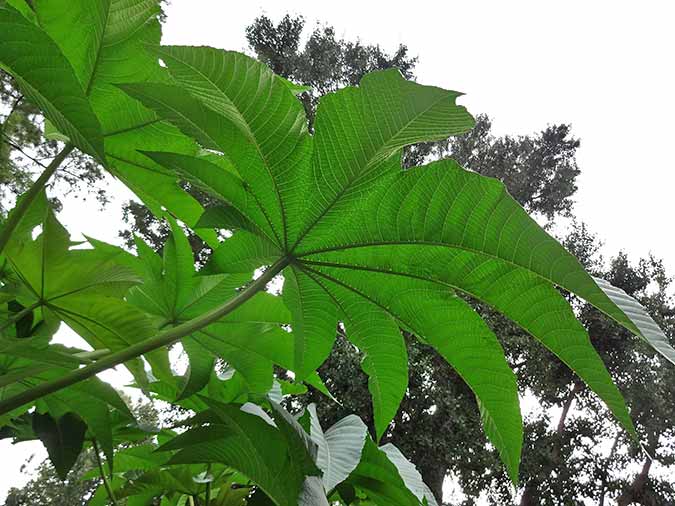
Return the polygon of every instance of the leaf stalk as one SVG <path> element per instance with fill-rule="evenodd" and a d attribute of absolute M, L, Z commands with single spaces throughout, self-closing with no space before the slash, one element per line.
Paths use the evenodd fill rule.
<path fill-rule="evenodd" d="M 100 452 L 96 439 L 92 439 L 93 447 L 100 475 L 103 481 L 104 485 L 112 506 L 117 506 L 117 504 L 112 488 L 106 475 L 104 469 L 100 456 Z"/>

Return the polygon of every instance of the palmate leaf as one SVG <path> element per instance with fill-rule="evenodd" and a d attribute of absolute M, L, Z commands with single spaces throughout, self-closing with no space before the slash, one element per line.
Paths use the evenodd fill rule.
<path fill-rule="evenodd" d="M 215 357 L 221 357 L 244 376 L 252 393 L 265 393 L 270 389 L 272 380 L 272 364 L 279 362 L 268 359 L 275 354 L 267 354 L 263 357 L 250 350 L 256 350 L 259 342 L 266 343 L 270 336 L 287 336 L 279 326 L 290 322 L 290 315 L 280 298 L 267 293 L 258 293 L 244 305 L 218 322 L 182 339 L 182 344 L 189 361 L 188 370 L 182 380 L 176 399 L 183 399 L 198 392 L 208 384 L 215 365 Z M 201 315 L 236 295 L 236 290 L 250 280 L 253 268 L 238 272 L 204 275 L 195 271 L 192 249 L 186 236 L 174 220 L 169 219 L 173 232 L 163 247 L 163 259 L 141 241 L 137 242 L 144 282 L 132 288 L 127 295 L 127 300 L 140 309 L 159 317 L 160 326 L 176 325 Z M 277 340 L 277 345 L 285 346 L 287 339 Z M 244 347 L 238 346 L 239 342 L 247 343 Z"/>
<path fill-rule="evenodd" d="M 122 299 L 129 288 L 141 280 L 134 270 L 120 261 L 118 249 L 112 248 L 72 249 L 69 235 L 50 211 L 46 211 L 42 225 L 42 233 L 34 239 L 27 233 L 14 235 L 6 247 L 5 256 L 15 276 L 21 281 L 12 289 L 17 301 L 27 308 L 32 307 L 40 311 L 49 326 L 61 320 L 66 323 L 96 350 L 118 350 L 155 334 L 155 328 L 144 312 L 138 310 Z M 171 374 L 166 351 L 158 350 L 146 355 L 156 377 L 170 378 Z M 141 384 L 147 383 L 141 360 L 127 362 L 127 366 Z M 32 207 L 42 207 L 41 197 L 34 202 Z M 43 360 L 47 356 L 42 353 L 37 361 Z M 68 363 L 63 361 L 62 366 L 67 367 Z"/>
<path fill-rule="evenodd" d="M 498 181 L 465 171 L 449 160 L 405 171 L 400 166 L 400 148 L 415 142 L 441 139 L 470 129 L 474 122 L 464 108 L 455 105 L 456 93 L 405 81 L 397 71 L 376 72 L 365 77 L 358 88 L 348 88 L 323 98 L 318 109 L 313 138 L 296 125 L 299 108 L 290 91 L 261 64 L 208 48 L 166 48 L 160 52 L 174 78 L 185 88 L 135 83 L 123 89 L 209 149 L 221 151 L 232 167 L 180 154 L 145 152 L 152 160 L 180 173 L 238 212 L 253 225 L 239 231 L 215 254 L 210 268 L 227 273 L 230 265 L 252 267 L 286 257 L 292 266 L 285 271 L 284 298 L 291 311 L 295 342 L 293 369 L 301 378 L 325 359 L 333 343 L 337 315 L 367 354 L 364 363 L 374 401 L 378 434 L 382 433 L 395 412 L 406 386 L 402 374 L 386 374 L 406 360 L 400 336 L 391 323 L 404 327 L 436 348 L 476 393 L 487 434 L 499 450 L 513 480 L 517 476 L 522 436 L 516 384 L 496 337 L 459 294 L 466 294 L 494 307 L 541 341 L 593 388 L 630 432 L 634 429 L 622 399 L 582 327 L 555 286 L 569 289 L 633 330 L 634 324 L 601 290 L 571 255 L 530 218 Z"/>

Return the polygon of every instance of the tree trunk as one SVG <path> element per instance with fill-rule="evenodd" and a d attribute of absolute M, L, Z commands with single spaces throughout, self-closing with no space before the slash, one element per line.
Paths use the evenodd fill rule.
<path fill-rule="evenodd" d="M 608 469 L 617 447 L 621 436 L 621 431 L 618 431 L 615 438 L 609 454 L 606 460 L 603 472 L 601 488 L 599 499 L 598 506 L 604 506 L 605 502 L 606 490 L 608 478 Z"/>
<path fill-rule="evenodd" d="M 424 481 L 430 489 L 439 505 L 443 503 L 443 485 L 447 470 L 442 468 L 439 469 L 438 466 L 430 467 L 425 467 L 423 464 L 418 466 L 418 470 L 422 476 Z"/>
<path fill-rule="evenodd" d="M 558 438 L 552 451 L 552 466 L 554 470 L 560 463 L 561 437 L 562 439 L 566 419 L 569 413 L 576 395 L 583 389 L 581 383 L 575 383 L 573 388 L 564 402 L 563 409 L 557 425 L 556 432 Z"/>
<path fill-rule="evenodd" d="M 539 474 L 527 482 L 520 502 L 520 506 L 535 506 L 540 504 L 538 487 L 540 479 L 546 479 L 560 464 L 560 441 L 556 441 L 551 452 L 551 458 L 547 466 L 543 466 Z M 581 383 L 574 383 L 574 385 L 564 402 L 561 414 L 556 429 L 557 437 L 561 438 L 563 434 L 566 419 L 571 409 L 574 400 L 577 394 L 581 391 L 582 387 Z"/>
<path fill-rule="evenodd" d="M 538 490 L 537 485 L 535 481 L 529 481 L 526 486 L 520 501 L 520 506 L 538 506 L 540 503 Z"/>
<path fill-rule="evenodd" d="M 635 478 L 629 488 L 628 488 L 621 494 L 617 500 L 617 506 L 627 506 L 635 501 L 640 499 L 644 491 L 644 488 L 648 480 L 648 475 L 652 462 L 651 458 L 647 458 L 644 463 L 641 471 Z"/>

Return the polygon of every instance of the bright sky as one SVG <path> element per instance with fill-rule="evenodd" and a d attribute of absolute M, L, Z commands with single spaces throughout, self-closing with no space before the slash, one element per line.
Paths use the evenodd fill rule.
<path fill-rule="evenodd" d="M 321 2 L 306 0 L 225 2 L 221 0 L 172 0 L 165 29 L 164 43 L 211 46 L 245 51 L 244 27 L 263 12 L 276 21 L 286 13 L 304 15 L 310 29 L 318 20 L 333 25 L 338 36 L 379 45 L 391 52 L 400 42 L 408 45 L 411 54 L 420 57 L 416 72 L 420 82 L 466 92 L 461 101 L 473 113 L 488 113 L 498 134 L 524 134 L 537 131 L 552 123 L 572 123 L 574 134 L 582 140 L 578 160 L 581 170 L 576 212 L 605 242 L 607 256 L 623 249 L 633 258 L 652 252 L 665 260 L 669 273 L 675 273 L 675 237 L 672 224 L 675 208 L 675 162 L 671 155 L 675 113 L 675 73 L 673 65 L 675 2 L 644 0 L 640 2 L 571 0 L 564 2 L 476 0 L 464 1 L 371 2 L 348 0 Z M 61 217 L 69 229 L 116 243 L 120 224 L 119 199 L 100 214 L 95 203 L 67 202 Z M 14 447 L 0 442 L 4 457 L 0 462 L 0 501 L 8 488 L 23 483 L 17 469 L 35 447 L 25 444 Z M 109 190 L 126 195 L 116 183 Z"/>

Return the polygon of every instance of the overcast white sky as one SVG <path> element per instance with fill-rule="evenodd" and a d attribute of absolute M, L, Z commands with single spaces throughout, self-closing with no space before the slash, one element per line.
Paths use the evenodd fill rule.
<path fill-rule="evenodd" d="M 498 134 L 527 134 L 553 123 L 569 123 L 582 142 L 578 158 L 581 169 L 576 212 L 605 242 L 607 256 L 623 249 L 634 258 L 651 252 L 665 259 L 669 271 L 675 274 L 675 238 L 672 225 L 675 208 L 675 163 L 672 156 L 675 110 L 675 75 L 673 65 L 675 2 L 648 0 L 638 2 L 571 0 L 565 2 L 477 0 L 463 1 L 326 1 L 306 0 L 225 2 L 221 0 L 172 0 L 164 33 L 164 43 L 212 46 L 245 51 L 244 27 L 262 12 L 278 21 L 285 13 L 304 15 L 309 29 L 318 21 L 334 25 L 338 36 L 378 45 L 391 52 L 401 43 L 407 44 L 411 54 L 420 57 L 416 72 L 420 82 L 465 92 L 462 102 L 473 113 L 488 113 Z M 118 203 L 97 214 L 95 203 L 66 203 L 62 217 L 69 229 L 114 242 L 121 223 Z M 0 450 L 10 454 L 0 461 L 0 501 L 8 488 L 23 481 L 17 469 L 31 449 L 20 445 L 12 448 L 2 441 Z"/>

